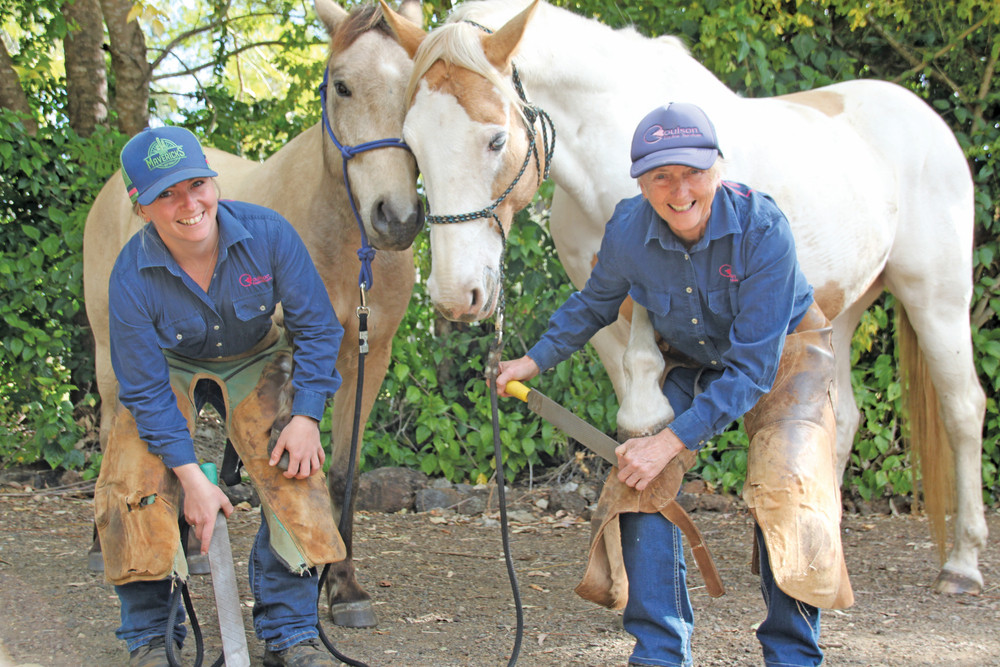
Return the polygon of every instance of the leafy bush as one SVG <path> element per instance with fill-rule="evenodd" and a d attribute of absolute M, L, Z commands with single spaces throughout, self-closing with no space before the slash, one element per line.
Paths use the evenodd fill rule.
<path fill-rule="evenodd" d="M 53 467 L 77 468 L 85 465 L 85 455 L 77 446 L 83 431 L 74 418 L 75 404 L 94 405 L 95 401 L 88 393 L 94 377 L 92 347 L 83 312 L 82 289 L 82 235 L 87 209 L 112 168 L 107 165 L 117 154 L 113 148 L 119 138 L 109 132 L 99 132 L 85 141 L 67 128 L 42 127 L 35 137 L 28 135 L 16 114 L 0 109 L 0 224 L 3 228 L 0 249 L 0 387 L 4 400 L 0 404 L 0 464 L 25 463 L 43 460 Z"/>

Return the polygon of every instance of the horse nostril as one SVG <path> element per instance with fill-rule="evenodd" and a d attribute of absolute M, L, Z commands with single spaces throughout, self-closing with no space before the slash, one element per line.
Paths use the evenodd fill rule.
<path fill-rule="evenodd" d="M 387 234 L 390 229 L 389 215 L 386 210 L 387 207 L 384 199 L 379 199 L 372 207 L 371 223 L 374 230 L 382 234 Z"/>

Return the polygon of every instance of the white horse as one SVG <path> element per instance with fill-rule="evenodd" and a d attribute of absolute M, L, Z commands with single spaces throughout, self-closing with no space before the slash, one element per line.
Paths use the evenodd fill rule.
<path fill-rule="evenodd" d="M 850 385 L 850 338 L 863 312 L 886 288 L 898 299 L 901 365 L 908 370 L 912 444 L 922 460 L 925 497 L 944 562 L 947 512 L 954 512 L 954 541 L 935 583 L 936 591 L 979 593 L 983 586 L 977 558 L 987 536 L 981 490 L 981 434 L 986 400 L 974 369 L 969 313 L 972 290 L 973 186 L 965 157 L 948 127 L 927 104 L 901 87 L 884 82 L 857 80 L 778 98 L 742 99 L 691 57 L 675 38 L 649 39 L 630 29 L 617 30 L 536 0 L 526 8 L 523 0 L 486 0 L 459 5 L 446 24 L 427 34 L 398 17 L 389 20 L 415 61 L 404 133 L 422 172 L 432 220 L 481 211 L 501 197 L 523 163 L 529 140 L 522 110 L 523 104 L 511 82 L 514 64 L 529 102 L 550 115 L 559 139 L 550 171 L 556 185 L 550 225 L 561 261 L 577 288 L 584 285 L 614 204 L 639 192 L 628 173 L 631 135 L 637 122 L 652 108 L 675 100 L 696 103 L 713 119 L 726 160 L 726 176 L 772 195 L 791 222 L 802 268 L 815 289 L 817 302 L 834 324 L 838 372 L 838 474 L 842 477 L 860 418 Z M 431 226 L 432 269 L 427 288 L 438 309 L 449 318 L 471 321 L 491 316 L 496 300 L 502 242 L 495 221 L 508 230 L 513 213 L 530 201 L 538 178 L 531 165 L 492 215 L 472 221 Z M 592 339 L 625 406 L 622 360 L 629 327 L 621 318 Z"/>
<path fill-rule="evenodd" d="M 363 243 L 344 182 L 342 155 L 320 122 L 299 135 L 261 164 L 209 148 L 205 150 L 211 165 L 217 172 L 222 197 L 258 203 L 278 211 L 299 231 L 315 263 L 346 333 L 337 363 L 344 382 L 333 403 L 332 456 L 328 480 L 335 519 L 348 512 L 344 538 L 349 558 L 330 567 L 328 601 L 334 623 L 354 627 L 375 625 L 369 595 L 357 584 L 352 559 L 352 507 L 340 507 L 346 485 L 359 363 L 359 260 L 357 252 Z M 358 153 L 347 166 L 353 197 L 371 245 L 378 249 L 372 267 L 374 280 L 368 292 L 369 351 L 366 358 L 360 423 L 363 428 L 389 365 L 393 337 L 408 306 L 415 275 L 410 244 L 423 225 L 423 213 L 416 187 L 416 167 L 411 153 L 396 146 Z M 337 140 L 344 146 L 400 137 L 405 109 L 402 95 L 413 64 L 373 5 L 361 7 L 349 14 L 332 0 L 315 0 L 316 9 L 331 38 L 325 111 Z M 108 282 L 115 258 L 126 241 L 140 228 L 142 220 L 134 214 L 119 172 L 110 179 L 96 199 L 87 218 L 84 237 L 84 282 L 87 311 L 96 343 L 96 369 L 102 402 L 101 441 L 105 442 L 118 388 L 109 359 Z M 418 3 L 404 3 L 400 11 L 421 22 Z"/>

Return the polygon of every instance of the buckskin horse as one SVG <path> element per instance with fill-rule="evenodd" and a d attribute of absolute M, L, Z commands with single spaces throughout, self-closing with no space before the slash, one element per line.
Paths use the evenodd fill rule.
<path fill-rule="evenodd" d="M 220 175 L 217 180 L 223 197 L 247 201 L 273 208 L 290 221 L 302 237 L 324 281 L 346 335 L 336 365 L 343 378 L 343 389 L 334 396 L 332 419 L 332 453 L 328 479 L 335 521 L 345 512 L 353 516 L 353 507 L 340 507 L 346 485 L 359 359 L 357 310 L 359 304 L 358 253 L 362 240 L 344 181 L 344 168 L 348 170 L 354 201 L 370 245 L 378 250 L 372 264 L 373 280 L 367 295 L 369 333 L 360 421 L 363 428 L 389 365 L 392 339 L 407 308 L 415 278 L 411 244 L 423 224 L 423 207 L 416 191 L 416 167 L 411 153 L 396 147 L 359 152 L 349 165 L 320 122 L 296 137 L 261 164 L 213 149 L 205 149 L 211 165 Z M 338 142 L 345 147 L 400 136 L 405 109 L 402 95 L 413 64 L 383 19 L 377 6 L 359 7 L 349 14 L 332 0 L 315 0 L 316 10 L 330 37 L 325 115 Z M 96 368 L 102 403 L 101 438 L 104 443 L 118 390 L 109 359 L 108 290 L 109 275 L 119 250 L 143 222 L 133 213 L 119 172 L 112 176 L 97 197 L 87 218 L 84 240 L 84 281 L 87 311 L 96 342 Z M 349 558 L 330 568 L 327 591 L 330 614 L 336 624 L 364 628 L 376 623 L 369 596 L 357 583 L 352 560 L 351 519 L 343 535 Z M 421 22 L 419 3 L 405 2 L 399 11 Z"/>
<path fill-rule="evenodd" d="M 537 162 L 525 157 L 544 135 L 542 118 L 550 118 L 559 139 L 550 170 L 555 184 L 550 223 L 559 256 L 575 286 L 583 287 L 614 204 L 639 192 L 628 171 L 631 133 L 644 113 L 671 100 L 699 104 L 714 121 L 726 159 L 725 176 L 771 194 L 791 221 L 801 264 L 821 306 L 834 325 L 838 394 L 837 474 L 842 477 L 861 417 L 850 384 L 850 339 L 863 313 L 885 289 L 896 296 L 900 361 L 911 426 L 911 445 L 921 460 L 926 505 L 943 565 L 933 587 L 937 592 L 977 594 L 983 590 L 977 555 L 988 537 L 981 491 L 981 435 L 986 401 L 974 368 L 969 309 L 972 293 L 973 185 L 964 155 L 950 129 L 928 105 L 904 88 L 881 81 L 856 80 L 780 97 L 753 99 L 739 97 L 692 57 L 675 37 L 646 38 L 630 28 L 619 30 L 539 1 L 483 0 L 459 5 L 445 24 L 428 33 L 396 16 L 389 20 L 415 62 L 403 135 L 416 156 L 426 189 L 429 211 L 430 226 L 432 268 L 427 287 L 436 307 L 448 318 L 471 322 L 491 316 L 498 301 L 503 243 L 514 213 L 529 202 L 538 183 Z M 629 329 L 621 318 L 592 339 L 624 405 L 622 360 Z M 952 547 L 946 552 L 946 514 L 954 513 Z"/>

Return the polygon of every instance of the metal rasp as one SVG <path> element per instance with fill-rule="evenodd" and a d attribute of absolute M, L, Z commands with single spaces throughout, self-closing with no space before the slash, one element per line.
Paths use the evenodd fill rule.
<path fill-rule="evenodd" d="M 615 451 L 619 443 L 549 398 L 517 381 L 511 381 L 506 384 L 505 392 L 527 403 L 530 410 L 558 428 L 613 465 L 619 465 Z M 725 593 L 721 578 L 700 532 L 681 505 L 675 502 L 669 502 L 660 510 L 670 521 L 677 525 L 688 539 L 694 557 L 705 582 L 707 591 L 711 597 L 719 597 Z"/>
<path fill-rule="evenodd" d="M 558 428 L 613 465 L 618 465 L 615 449 L 619 446 L 618 442 L 543 394 L 517 381 L 507 382 L 505 392 L 525 402 L 530 410 Z"/>
<path fill-rule="evenodd" d="M 239 597 L 227 521 L 224 513 L 220 510 L 216 517 L 208 554 L 225 663 L 226 667 L 251 667 L 242 613 L 242 607 Z M 213 483 L 217 483 L 214 463 L 202 464 L 202 469 Z"/>

